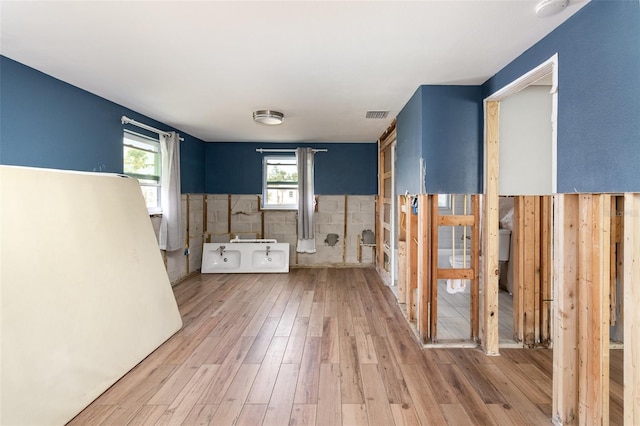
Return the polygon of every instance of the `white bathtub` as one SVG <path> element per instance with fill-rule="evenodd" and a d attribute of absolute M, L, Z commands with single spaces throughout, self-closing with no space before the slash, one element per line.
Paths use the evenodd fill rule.
<path fill-rule="evenodd" d="M 289 243 L 279 243 L 275 240 L 242 240 L 236 239 L 226 243 L 204 243 L 203 249 L 201 273 L 289 273 Z"/>

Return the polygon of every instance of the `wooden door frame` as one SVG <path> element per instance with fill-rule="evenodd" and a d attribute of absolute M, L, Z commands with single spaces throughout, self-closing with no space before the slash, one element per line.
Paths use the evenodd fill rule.
<path fill-rule="evenodd" d="M 499 355 L 498 293 L 499 289 L 499 265 L 498 261 L 499 243 L 498 233 L 499 225 L 498 203 L 499 197 L 499 112 L 500 102 L 509 96 L 515 94 L 548 74 L 552 75 L 552 84 L 551 88 L 552 104 L 552 193 L 557 193 L 557 121 L 558 55 L 555 54 L 545 62 L 520 77 L 488 97 L 484 99 L 484 182 L 482 218 L 483 264 L 483 308 L 481 321 L 482 327 L 481 345 L 487 355 Z"/>

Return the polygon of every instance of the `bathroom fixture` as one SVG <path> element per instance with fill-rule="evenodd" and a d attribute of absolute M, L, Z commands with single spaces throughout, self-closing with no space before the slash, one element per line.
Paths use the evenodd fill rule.
<path fill-rule="evenodd" d="M 258 110 L 253 113 L 253 118 L 256 122 L 267 125 L 279 125 L 283 123 L 284 119 L 284 115 L 282 112 L 271 110 Z"/>
<path fill-rule="evenodd" d="M 250 239 L 244 240 L 236 238 L 226 243 L 204 243 L 203 248 L 203 253 L 201 269 L 201 273 L 289 273 L 289 259 L 290 247 L 289 243 L 279 243 L 274 239 Z"/>
<path fill-rule="evenodd" d="M 560 12 L 566 8 L 568 4 L 568 0 L 541 0 L 536 6 L 535 12 L 538 17 L 546 17 L 554 15 Z"/>

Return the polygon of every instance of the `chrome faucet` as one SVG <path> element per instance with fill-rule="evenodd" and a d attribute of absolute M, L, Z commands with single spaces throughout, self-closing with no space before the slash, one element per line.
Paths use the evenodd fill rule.
<path fill-rule="evenodd" d="M 271 250 L 270 246 L 267 245 L 266 248 L 266 256 L 269 256 L 270 248 Z"/>
<path fill-rule="evenodd" d="M 222 246 L 218 246 L 220 247 L 215 251 L 218 251 L 220 254 L 220 256 L 223 256 L 225 248 L 227 247 L 223 245 Z"/>

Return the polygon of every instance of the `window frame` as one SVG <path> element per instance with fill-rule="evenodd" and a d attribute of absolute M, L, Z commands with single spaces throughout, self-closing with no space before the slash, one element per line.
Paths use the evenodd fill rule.
<path fill-rule="evenodd" d="M 155 207 L 147 206 L 147 209 L 150 215 L 158 214 L 162 214 L 162 202 L 161 198 L 162 190 L 162 152 L 159 139 L 133 132 L 128 130 L 124 130 L 123 135 L 123 173 L 128 176 L 137 180 L 142 190 L 145 187 L 157 188 L 157 204 Z M 153 164 L 157 174 L 146 175 L 142 174 L 128 173 L 125 169 L 125 157 L 124 150 L 126 147 L 150 153 L 157 154 L 157 161 Z M 127 139 L 141 145 L 146 145 L 150 148 L 145 149 L 144 147 L 137 146 L 131 143 L 127 143 Z M 144 182 L 141 180 L 149 180 L 156 181 L 156 183 Z M 145 206 L 147 201 L 145 197 Z"/>
<path fill-rule="evenodd" d="M 298 203 L 292 204 L 273 204 L 268 202 L 268 189 L 282 189 L 286 191 L 294 191 L 299 197 L 298 186 L 298 182 L 295 183 L 295 187 L 287 187 L 279 188 L 269 187 L 267 176 L 268 167 L 272 162 L 285 160 L 289 161 L 293 160 L 294 164 L 297 169 L 297 157 L 294 155 L 267 155 L 263 157 L 262 186 L 261 209 L 264 210 L 284 210 L 289 211 L 294 210 L 298 210 Z"/>

